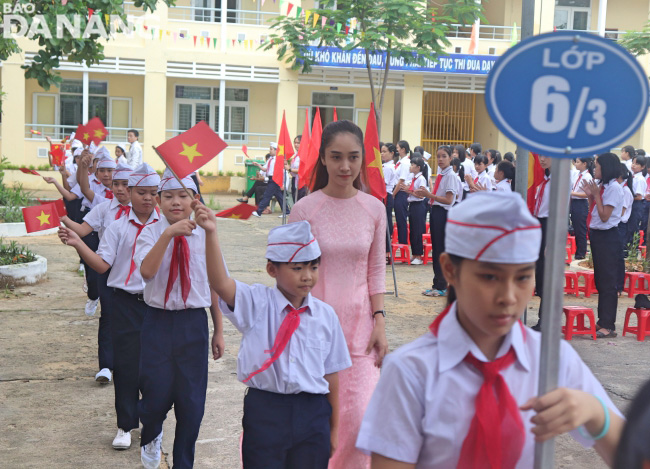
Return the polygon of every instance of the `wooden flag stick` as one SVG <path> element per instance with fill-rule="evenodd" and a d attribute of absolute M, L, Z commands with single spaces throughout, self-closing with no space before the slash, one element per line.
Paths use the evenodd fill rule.
<path fill-rule="evenodd" d="M 158 151 L 156 147 L 152 145 L 152 147 L 156 153 L 161 159 L 165 165 L 176 179 L 182 187 L 190 197 L 190 198 L 194 199 L 194 196 L 190 191 L 184 184 L 174 171 L 168 164 L 166 161 Z"/>

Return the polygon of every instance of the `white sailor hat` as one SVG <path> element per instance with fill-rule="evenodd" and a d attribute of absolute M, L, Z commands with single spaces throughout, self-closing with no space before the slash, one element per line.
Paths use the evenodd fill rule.
<path fill-rule="evenodd" d="M 106 157 L 110 158 L 110 153 L 106 147 L 102 146 L 97 149 L 94 153 L 93 159 Z"/>
<path fill-rule="evenodd" d="M 97 169 L 101 169 L 106 168 L 115 170 L 117 165 L 116 165 L 115 161 L 111 158 L 107 156 L 102 156 L 99 161 L 97 165 Z"/>
<path fill-rule="evenodd" d="M 268 243 L 266 253 L 266 258 L 271 261 L 278 262 L 307 262 L 312 261 L 321 256 L 321 251 L 318 243 L 312 234 L 310 223 L 305 220 L 275 227 L 270 230 L 268 236 Z"/>
<path fill-rule="evenodd" d="M 463 258 L 487 262 L 510 264 L 534 262 L 538 259 L 542 235 L 541 226 L 538 220 L 532 216 L 520 195 L 516 193 L 492 192 L 479 191 L 471 195 L 464 201 L 449 210 L 445 233 L 445 242 L 446 252 Z"/>
<path fill-rule="evenodd" d="M 115 146 L 118 147 L 125 153 L 126 153 L 127 145 L 126 143 L 119 143 Z"/>
<path fill-rule="evenodd" d="M 422 156 L 426 160 L 424 161 L 428 161 L 431 157 L 432 156 L 430 152 L 424 151 Z"/>
<path fill-rule="evenodd" d="M 275 142 L 270 142 L 270 147 L 277 150 L 278 146 L 279 145 Z"/>
<path fill-rule="evenodd" d="M 113 180 L 129 180 L 131 175 L 133 172 L 132 168 L 126 164 L 122 163 L 118 163 L 114 171 L 112 176 Z"/>
<path fill-rule="evenodd" d="M 165 190 L 183 189 L 182 185 L 178 181 L 174 176 L 171 171 L 167 168 L 164 172 L 161 180 L 160 180 L 158 192 Z M 187 176 L 181 179 L 182 183 L 184 184 L 187 189 L 192 189 L 196 195 L 198 192 L 196 185 L 191 177 Z"/>
<path fill-rule="evenodd" d="M 74 148 L 73 153 L 73 155 L 74 157 L 81 156 L 81 155 L 83 151 L 83 146 Z"/>
<path fill-rule="evenodd" d="M 131 173 L 128 179 L 128 187 L 157 187 L 160 182 L 160 177 L 152 167 L 146 163 L 143 163 Z"/>

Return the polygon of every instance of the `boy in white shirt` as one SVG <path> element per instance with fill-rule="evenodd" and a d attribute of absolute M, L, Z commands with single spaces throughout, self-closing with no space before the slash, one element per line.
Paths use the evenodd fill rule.
<path fill-rule="evenodd" d="M 143 162 L 143 153 L 142 149 L 138 140 L 139 136 L 139 132 L 134 129 L 130 129 L 127 133 L 127 139 L 130 145 L 129 151 L 127 153 L 127 164 L 134 169 L 138 168 Z"/>
<path fill-rule="evenodd" d="M 196 204 L 196 220 L 206 231 L 206 257 L 210 284 L 220 296 L 220 306 L 225 315 L 243 335 L 238 357 L 238 379 L 249 386 L 244 401 L 242 456 L 244 468 L 270 467 L 292 469 L 327 469 L 329 459 L 336 449 L 338 438 L 338 372 L 351 366 L 351 360 L 338 318 L 332 307 L 312 296 L 309 292 L 317 282 L 321 251 L 306 220 L 270 229 L 266 254 L 268 274 L 278 282 L 274 289 L 259 284 L 247 285 L 229 277 L 218 241 L 215 216 L 204 205 Z"/>
<path fill-rule="evenodd" d="M 647 189 L 647 185 L 645 177 L 647 162 L 646 157 L 639 155 L 632 158 L 631 170 L 634 175 L 632 188 L 634 196 L 627 228 L 626 245 L 630 246 L 634 239 L 634 235 L 641 230 L 647 231 L 647 226 L 640 226 L 641 221 L 644 217 L 645 206 L 644 201 Z"/>
<path fill-rule="evenodd" d="M 217 305 L 217 298 L 210 288 L 206 272 L 205 231 L 190 218 L 192 211 L 191 204 L 194 199 L 198 200 L 197 187 L 189 176 L 182 179 L 184 186 L 193 192 L 193 199 L 170 172 L 166 170 L 159 185 L 157 200 L 163 215 L 158 222 L 145 226 L 136 242 L 135 263 L 145 283 L 143 296 L 148 308 L 142 324 L 140 362 L 140 387 L 142 395 L 138 408 L 142 425 L 141 440 L 141 459 L 145 468 L 158 468 L 161 457 L 162 426 L 168 411 L 174 406 L 176 425 L 173 453 L 174 468 L 189 468 L 193 467 L 195 446 L 204 412 L 207 386 L 208 367 L 209 332 L 205 309 Z M 221 316 L 216 308 L 210 308 L 215 331 L 212 341 L 213 356 L 217 359 L 223 349 Z"/>

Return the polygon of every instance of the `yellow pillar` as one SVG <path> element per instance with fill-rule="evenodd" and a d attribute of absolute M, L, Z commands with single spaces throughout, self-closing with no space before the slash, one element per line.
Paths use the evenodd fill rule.
<path fill-rule="evenodd" d="M 516 149 L 516 144 L 510 140 L 499 130 L 497 130 L 497 144 L 495 148 L 496 149 L 501 152 L 502 156 L 504 153 L 509 152 L 515 153 Z"/>
<path fill-rule="evenodd" d="M 167 139 L 166 130 L 166 120 L 167 111 L 165 95 L 167 86 L 166 79 L 166 61 L 164 57 L 152 54 L 147 56 L 145 60 L 144 94 L 143 135 L 140 139 L 143 149 L 144 161 L 150 164 L 155 168 L 162 169 L 164 166 L 162 162 L 154 153 L 151 145 L 160 145 Z M 163 97 L 161 100 L 161 93 Z"/>
<path fill-rule="evenodd" d="M 535 15 L 534 34 L 539 34 L 554 31 L 555 0 L 539 0 L 536 2 Z"/>
<path fill-rule="evenodd" d="M 278 85 L 276 111 L 276 140 L 279 135 L 283 116 L 283 112 L 285 113 L 287 126 L 289 133 L 292 139 L 303 130 L 297 128 L 298 122 L 298 72 L 281 67 L 279 72 L 280 82 Z"/>
<path fill-rule="evenodd" d="M 24 54 L 11 54 L 8 59 L 2 63 L 2 91 L 6 93 L 2 99 L 2 108 L 5 117 L 2 123 L 2 155 L 7 157 L 12 164 L 36 164 L 35 154 L 30 159 L 25 153 L 25 81 L 24 70 L 20 68 L 24 63 Z"/>
<path fill-rule="evenodd" d="M 409 142 L 411 148 L 421 145 L 422 133 L 423 99 L 423 78 L 421 74 L 412 74 L 406 73 L 404 76 L 404 88 L 402 96 L 401 123 L 400 138 Z"/>

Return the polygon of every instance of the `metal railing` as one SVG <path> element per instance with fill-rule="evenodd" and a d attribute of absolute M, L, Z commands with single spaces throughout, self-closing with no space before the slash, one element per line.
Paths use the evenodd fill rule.
<path fill-rule="evenodd" d="M 142 7 L 138 8 L 139 7 L 135 7 L 134 2 L 124 1 L 123 4 L 124 11 L 126 15 L 129 15 L 140 16 L 144 14 L 144 11 Z"/>
<path fill-rule="evenodd" d="M 46 136 L 48 136 L 56 141 L 70 136 L 71 133 L 76 131 L 76 126 L 57 125 L 45 124 L 25 124 L 25 139 L 44 140 Z M 128 130 L 132 128 L 105 127 L 109 133 L 106 143 L 126 143 Z M 144 139 L 142 129 L 135 128 L 139 133 L 139 141 L 142 143 Z M 31 132 L 32 130 L 40 132 L 42 134 L 35 134 Z"/>
<path fill-rule="evenodd" d="M 169 8 L 168 17 L 170 21 L 185 21 L 215 23 L 221 23 L 221 8 L 190 6 L 174 6 Z M 279 15 L 279 12 L 270 12 L 251 10 L 227 10 L 227 23 L 232 24 L 239 24 L 260 26 L 269 25 L 268 20 Z"/>
<path fill-rule="evenodd" d="M 269 149 L 269 143 L 276 140 L 276 135 L 268 133 L 234 132 L 227 132 L 222 137 L 229 145 L 234 146 L 246 144 L 249 148 L 256 149 Z M 173 129 L 166 129 L 166 139 L 170 139 L 186 131 L 185 130 Z"/>
<path fill-rule="evenodd" d="M 511 41 L 514 26 L 502 26 L 486 25 L 480 24 L 478 33 L 479 39 L 494 40 Z M 470 39 L 472 30 L 472 24 L 465 25 L 457 24 L 452 24 L 447 34 L 446 38 Z M 521 28 L 517 26 L 517 37 L 521 37 Z"/>

